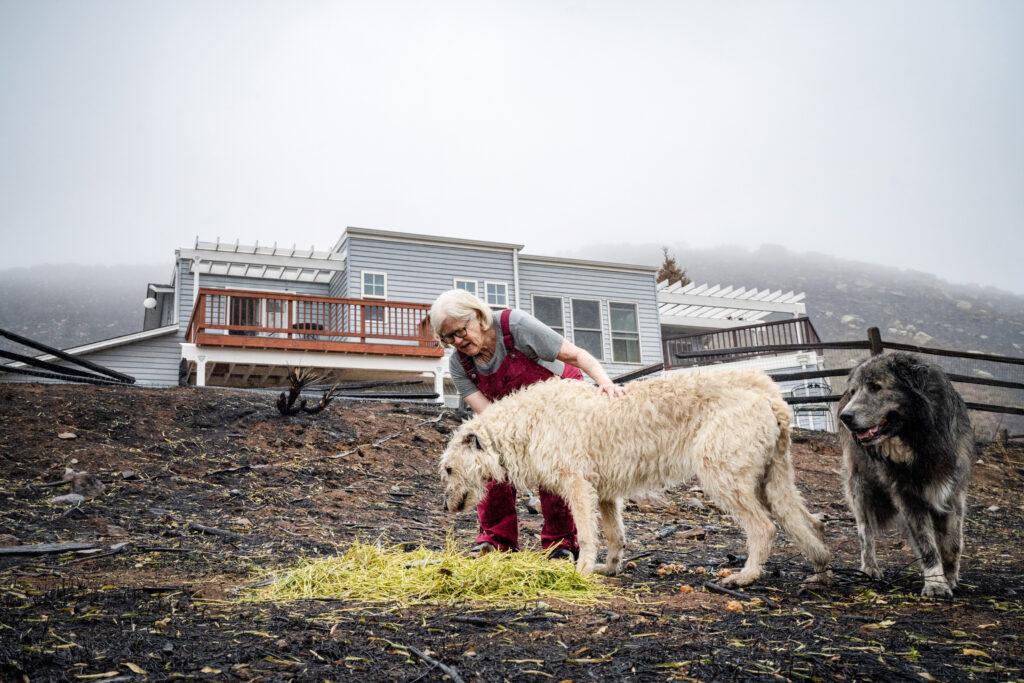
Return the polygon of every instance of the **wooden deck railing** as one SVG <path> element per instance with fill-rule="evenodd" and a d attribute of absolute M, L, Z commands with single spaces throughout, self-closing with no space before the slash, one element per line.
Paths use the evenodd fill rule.
<path fill-rule="evenodd" d="M 707 351 L 712 351 L 769 345 L 796 345 L 818 343 L 820 339 L 814 327 L 807 317 L 739 327 L 706 333 L 701 333 L 663 339 L 663 353 L 666 370 L 684 365 L 679 356 Z M 750 354 L 737 353 L 726 356 L 716 355 L 705 360 L 686 359 L 685 365 L 689 366 L 733 361 Z"/>
<path fill-rule="evenodd" d="M 186 333 L 187 341 L 201 345 L 317 351 L 327 351 L 440 357 L 444 352 L 421 326 L 429 308 L 428 304 L 341 298 L 227 289 L 201 288 Z"/>

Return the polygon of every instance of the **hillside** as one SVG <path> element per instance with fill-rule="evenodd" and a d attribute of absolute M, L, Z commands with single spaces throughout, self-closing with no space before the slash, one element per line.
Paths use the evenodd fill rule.
<path fill-rule="evenodd" d="M 989 287 L 952 283 L 930 274 L 881 266 L 812 253 L 796 253 L 777 246 L 766 245 L 754 250 L 729 247 L 710 249 L 688 249 L 683 246 L 669 247 L 694 282 L 807 292 L 807 312 L 824 340 L 865 339 L 867 327 L 879 326 L 885 339 L 927 346 L 983 351 L 1011 355 L 1024 355 L 1024 296 Z M 580 250 L 570 256 L 657 265 L 662 261 L 660 245 L 595 245 Z"/>
<path fill-rule="evenodd" d="M 147 283 L 165 283 L 169 278 L 172 270 L 167 265 L 119 266 L 91 266 L 64 264 L 0 270 L 0 327 L 59 348 L 66 348 L 142 330 L 144 301 Z M 0 340 L 0 348 L 11 347 L 5 340 Z"/>

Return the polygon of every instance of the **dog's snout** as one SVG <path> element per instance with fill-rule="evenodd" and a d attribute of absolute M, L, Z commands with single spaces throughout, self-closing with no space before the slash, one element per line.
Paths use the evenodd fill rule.
<path fill-rule="evenodd" d="M 852 428 L 856 421 L 854 414 L 845 410 L 839 414 L 839 418 L 847 427 Z"/>

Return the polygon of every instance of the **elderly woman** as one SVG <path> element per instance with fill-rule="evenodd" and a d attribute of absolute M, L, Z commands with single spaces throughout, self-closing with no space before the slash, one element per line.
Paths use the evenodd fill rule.
<path fill-rule="evenodd" d="M 582 380 L 584 371 L 609 398 L 624 395 L 623 388 L 613 383 L 594 357 L 527 313 L 508 309 L 495 313 L 477 297 L 463 290 L 450 290 L 440 295 L 431 307 L 429 318 L 433 333 L 443 344 L 454 347 L 450 362 L 450 372 L 459 393 L 474 412 L 480 413 L 491 403 L 525 386 L 554 376 Z M 473 552 L 480 554 L 494 550 L 518 550 L 518 523 L 516 511 L 516 491 L 509 483 L 492 481 L 477 509 L 480 527 Z M 543 549 L 552 548 L 551 558 L 567 558 L 578 556 L 575 524 L 567 504 L 560 497 L 540 490 L 543 519 L 541 539 Z"/>

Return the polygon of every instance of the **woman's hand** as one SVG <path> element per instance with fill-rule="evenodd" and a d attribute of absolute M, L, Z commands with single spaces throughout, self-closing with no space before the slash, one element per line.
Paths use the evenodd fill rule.
<path fill-rule="evenodd" d="M 613 398 L 625 396 L 627 392 L 626 388 L 624 386 L 611 383 L 598 385 L 597 388 L 601 393 Z"/>

